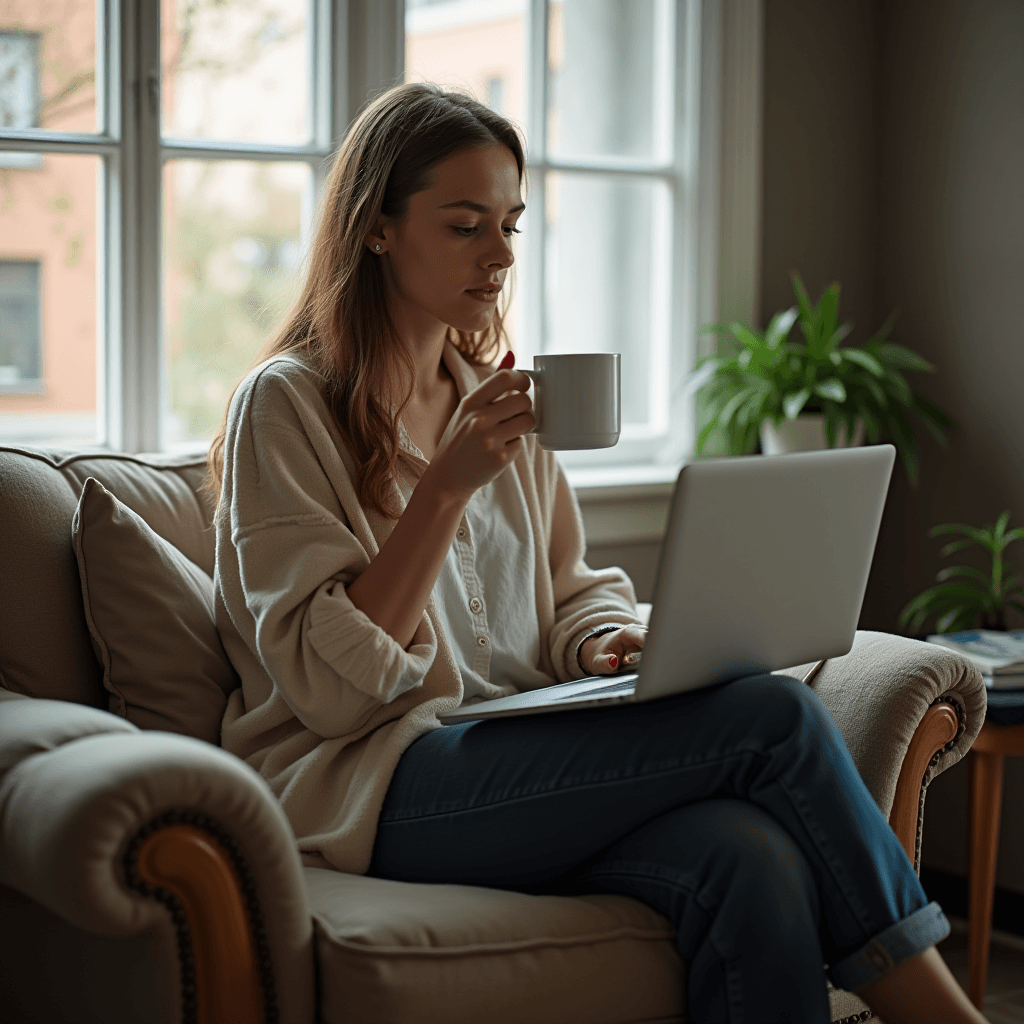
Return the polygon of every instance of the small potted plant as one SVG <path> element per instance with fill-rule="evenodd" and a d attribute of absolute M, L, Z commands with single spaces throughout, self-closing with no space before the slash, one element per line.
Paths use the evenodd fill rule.
<path fill-rule="evenodd" d="M 1024 603 L 1018 598 L 1024 595 L 1024 577 L 1017 573 L 1007 573 L 1003 554 L 1008 545 L 1024 537 L 1024 527 L 1007 530 L 1010 514 L 1008 510 L 1003 512 L 996 523 L 977 528 L 957 523 L 940 524 L 929 531 L 929 535 L 962 534 L 964 538 L 947 543 L 940 551 L 942 558 L 971 545 L 979 545 L 991 554 L 991 568 L 987 575 L 976 568 L 961 565 L 942 568 L 937 575 L 937 584 L 917 595 L 903 609 L 899 618 L 899 626 L 916 634 L 927 619 L 935 615 L 935 633 L 948 633 L 977 628 L 1000 631 L 1007 631 L 1006 612 L 1010 607 L 1024 613 Z"/>
<path fill-rule="evenodd" d="M 708 325 L 702 333 L 728 334 L 739 343 L 739 352 L 704 358 L 687 383 L 688 390 L 701 390 L 707 415 L 695 448 L 699 456 L 716 428 L 723 433 L 729 455 L 756 451 L 759 439 L 765 453 L 858 443 L 865 436 L 870 444 L 889 436 L 895 444 L 912 485 L 918 480 L 918 454 L 910 419 L 914 415 L 942 442 L 952 421 L 942 410 L 912 390 L 903 372 L 935 372 L 932 365 L 911 350 L 888 341 L 898 315 L 894 312 L 870 340 L 861 346 L 841 344 L 853 327 L 849 322 L 839 324 L 840 285 L 835 283 L 825 290 L 816 305 L 812 305 L 798 273 L 791 274 L 798 305 L 776 314 L 762 333 L 735 323 Z M 803 343 L 788 340 L 792 328 L 799 321 Z"/>

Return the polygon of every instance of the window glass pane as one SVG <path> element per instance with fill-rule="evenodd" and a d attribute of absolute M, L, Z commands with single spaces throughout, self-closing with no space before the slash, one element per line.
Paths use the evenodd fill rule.
<path fill-rule="evenodd" d="M 547 178 L 547 212 L 545 304 L 547 352 L 620 352 L 622 356 L 622 414 L 625 436 L 629 425 L 653 430 L 659 423 L 664 400 L 669 292 L 666 270 L 669 260 L 668 239 L 664 232 L 670 201 L 667 187 L 659 180 L 587 174 L 550 173 Z"/>
<path fill-rule="evenodd" d="M 101 169 L 99 157 L 57 154 L 28 154 L 34 158 L 31 168 L 0 168 L 0 438 L 7 442 L 42 444 L 69 442 L 97 441 L 97 187 Z"/>
<path fill-rule="evenodd" d="M 230 393 L 278 325 L 298 290 L 302 227 L 307 223 L 313 184 L 311 171 L 305 163 L 239 161 L 169 161 L 165 169 L 163 311 L 167 378 L 170 386 L 169 419 L 163 426 L 167 445 L 210 438 L 221 422 Z"/>
<path fill-rule="evenodd" d="M 406 82 L 424 81 L 462 89 L 515 123 L 525 139 L 526 97 L 526 31 L 528 11 L 526 0 L 406 0 Z M 513 348 L 522 347 L 516 342 L 522 331 L 522 294 L 523 276 L 517 263 L 505 292 L 513 296 L 505 323 Z M 517 258 L 523 253 L 523 246 L 518 246 Z"/>
<path fill-rule="evenodd" d="M 162 114 L 164 135 L 257 143 L 301 145 L 311 138 L 310 89 L 311 0 L 162 0 Z"/>
<path fill-rule="evenodd" d="M 17 393 L 22 389 L 33 391 L 43 379 L 41 332 L 41 266 L 38 260 L 0 259 L 0 393 Z"/>
<path fill-rule="evenodd" d="M 432 0 L 406 0 L 406 81 L 428 81 L 443 85 L 460 87 L 520 125 L 525 124 L 526 98 L 525 33 L 527 10 L 526 0 Z"/>
<path fill-rule="evenodd" d="M 96 0 L 5 0 L 0 6 L 0 126 L 3 130 L 40 128 L 57 131 L 92 132 L 98 129 L 95 82 L 96 72 Z M 18 165 L 17 154 L 6 153 L 0 166 Z"/>
<path fill-rule="evenodd" d="M 664 158 L 668 149 L 666 107 L 671 102 L 669 74 L 671 41 L 668 0 L 562 0 L 549 4 L 547 145 L 551 156 L 592 157 Z"/>

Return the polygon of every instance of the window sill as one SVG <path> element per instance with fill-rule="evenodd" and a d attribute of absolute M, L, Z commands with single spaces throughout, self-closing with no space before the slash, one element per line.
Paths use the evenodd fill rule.
<path fill-rule="evenodd" d="M 569 483 L 574 489 L 581 505 L 615 499 L 636 498 L 646 500 L 662 497 L 670 497 L 680 470 L 679 466 L 647 466 L 622 466 L 597 469 L 577 469 L 569 468 L 565 470 Z"/>
<path fill-rule="evenodd" d="M 679 466 L 637 466 L 633 467 L 612 467 L 605 469 L 567 470 L 566 474 L 577 495 L 581 510 L 588 547 L 598 547 L 622 544 L 660 543 L 667 523 L 670 500 L 679 470 Z"/>

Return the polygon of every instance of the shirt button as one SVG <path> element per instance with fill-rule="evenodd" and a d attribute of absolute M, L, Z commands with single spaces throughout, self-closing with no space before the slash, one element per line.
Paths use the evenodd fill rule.
<path fill-rule="evenodd" d="M 477 636 L 477 642 L 478 646 L 483 647 L 489 646 L 489 639 L 485 636 Z"/>
<path fill-rule="evenodd" d="M 477 598 L 475 597 L 470 600 L 469 605 L 470 610 L 474 613 L 479 613 L 482 608 L 482 602 Z"/>

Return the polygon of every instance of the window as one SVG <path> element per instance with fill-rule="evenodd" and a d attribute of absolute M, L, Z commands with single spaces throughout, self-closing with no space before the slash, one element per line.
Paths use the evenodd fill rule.
<path fill-rule="evenodd" d="M 679 396 L 679 385 L 692 365 L 694 351 L 692 261 L 687 259 L 696 181 L 695 120 L 688 94 L 694 60 L 690 53 L 696 4 L 672 0 L 406 0 L 406 78 L 459 86 L 520 124 L 528 143 L 529 191 L 525 230 L 517 256 L 516 298 L 508 326 L 521 363 L 542 352 L 621 351 L 623 430 L 618 446 L 596 452 L 560 453 L 565 464 L 579 471 L 620 466 L 674 466 L 692 443 L 692 415 Z"/>
<path fill-rule="evenodd" d="M 715 40 L 761 4 L 724 5 L 702 0 L 219 0 L 6 0 L 0 8 L 0 257 L 5 270 L 0 397 L 0 440 L 39 443 L 91 442 L 133 452 L 202 446 L 217 425 L 228 393 L 293 296 L 306 234 L 333 148 L 367 98 L 405 75 L 464 86 L 524 127 L 529 147 L 529 204 L 518 255 L 515 297 L 508 324 L 522 362 L 545 350 L 614 350 L 623 352 L 624 435 L 616 449 L 570 457 L 577 481 L 589 470 L 639 482 L 666 477 L 692 444 L 692 412 L 678 396 L 695 354 L 695 325 L 716 316 L 715 281 L 694 258 L 697 237 L 718 243 L 717 224 L 697 224 L 718 202 L 717 192 L 697 202 L 696 181 L 721 182 L 735 238 L 733 176 L 697 138 L 698 111 L 715 113 L 700 69 Z M 734 67 L 759 66 L 741 47 Z"/>
<path fill-rule="evenodd" d="M 36 444 L 94 443 L 132 451 L 201 447 L 219 423 L 229 391 L 274 326 L 293 294 L 307 227 L 334 142 L 369 94 L 395 79 L 398 45 L 387 48 L 387 12 L 363 0 L 9 0 L 0 7 L 0 441 Z M 346 40 L 362 61 L 358 74 L 339 45 Z"/>
<path fill-rule="evenodd" d="M 97 396 L 102 360 L 97 342 L 101 313 L 101 213 L 104 157 L 116 151 L 104 138 L 106 121 L 95 83 L 105 67 L 103 50 L 97 46 L 98 11 L 94 0 L 9 0 L 0 9 L 0 438 L 18 442 L 98 441 Z M 78 146 L 58 141 L 80 139 Z"/>

